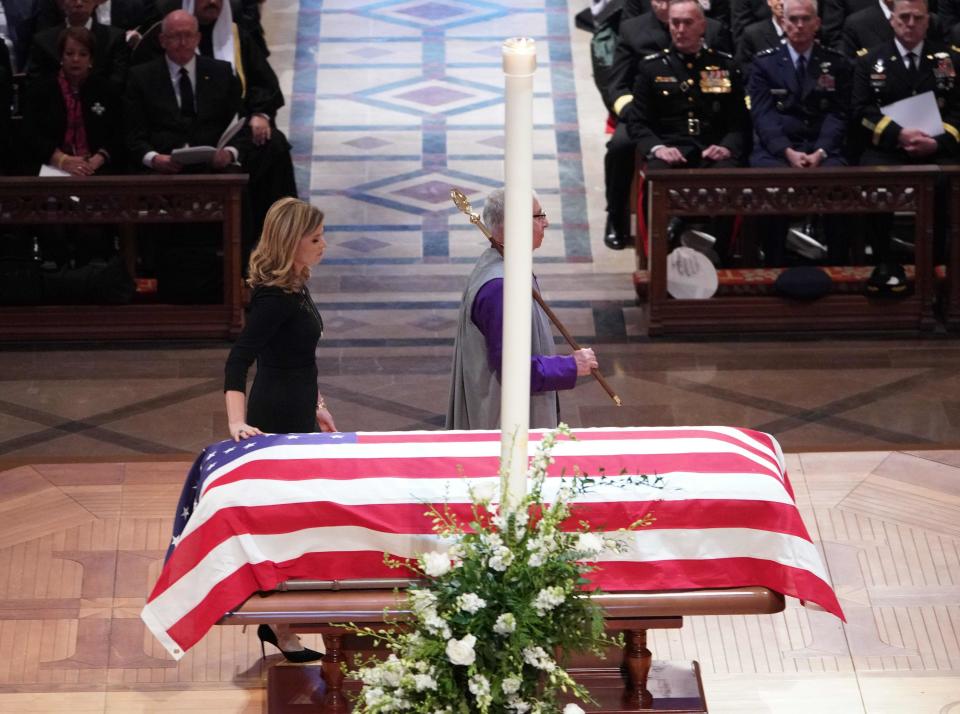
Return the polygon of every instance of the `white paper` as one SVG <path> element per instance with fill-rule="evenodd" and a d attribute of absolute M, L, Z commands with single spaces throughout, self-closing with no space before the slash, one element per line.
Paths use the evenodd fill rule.
<path fill-rule="evenodd" d="M 172 159 L 178 163 L 183 165 L 204 164 L 210 164 L 215 156 L 217 149 L 211 146 L 190 146 L 172 150 L 171 155 Z"/>
<path fill-rule="evenodd" d="M 933 91 L 928 91 L 921 94 L 912 96 L 881 107 L 881 113 L 889 117 L 903 128 L 919 129 L 929 136 L 934 137 L 945 133 L 941 116 Z"/>
<path fill-rule="evenodd" d="M 65 177 L 70 176 L 69 172 L 63 170 L 47 164 L 43 164 L 40 168 L 39 177 Z"/>
<path fill-rule="evenodd" d="M 222 134 L 219 140 L 216 149 L 223 149 L 227 144 L 246 123 L 247 119 L 246 118 L 235 115 L 234 119 L 227 127 Z"/>

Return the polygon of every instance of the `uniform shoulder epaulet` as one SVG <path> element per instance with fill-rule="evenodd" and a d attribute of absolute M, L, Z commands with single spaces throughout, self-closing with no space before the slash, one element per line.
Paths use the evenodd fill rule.
<path fill-rule="evenodd" d="M 709 50 L 720 56 L 726 59 L 731 60 L 733 59 L 733 55 L 721 50 L 713 49 Z"/>
<path fill-rule="evenodd" d="M 953 52 L 960 54 L 960 47 L 959 47 L 955 44 L 951 44 L 950 47 Z"/>
<path fill-rule="evenodd" d="M 648 61 L 652 60 L 666 56 L 668 50 L 662 50 L 643 56 L 643 61 Z"/>
<path fill-rule="evenodd" d="M 772 46 L 755 53 L 754 57 L 763 57 L 772 55 L 778 52 L 780 48 L 779 46 Z"/>
<path fill-rule="evenodd" d="M 862 57 L 867 55 L 869 51 L 867 48 L 860 48 L 856 53 L 857 58 L 858 57 Z"/>

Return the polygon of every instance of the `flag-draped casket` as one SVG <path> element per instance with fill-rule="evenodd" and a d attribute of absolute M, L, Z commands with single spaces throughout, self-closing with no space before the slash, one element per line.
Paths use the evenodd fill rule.
<path fill-rule="evenodd" d="M 469 485 L 499 484 L 500 433 L 495 431 L 451 431 L 265 435 L 239 443 L 227 441 L 209 446 L 197 458 L 183 488 L 166 563 L 141 615 L 146 624 L 174 657 L 179 658 L 225 614 L 257 591 L 270 591 L 284 581 L 300 579 L 343 580 L 395 578 L 398 573 L 384 564 L 384 552 L 403 559 L 446 547 L 432 531 L 429 507 L 446 504 L 466 517 L 469 513 Z M 575 501 L 571 530 L 586 520 L 592 530 L 610 533 L 624 541 L 624 551 L 606 556 L 592 576 L 593 585 L 608 591 L 682 590 L 759 585 L 818 605 L 842 618 L 821 557 L 802 522 L 777 441 L 766 433 L 723 427 L 578 429 L 573 440 L 561 439 L 554 449 L 545 492 L 548 498 L 559 488 L 563 475 L 607 476 Z M 654 519 L 651 525 L 617 534 L 649 514 Z M 532 450 L 544 432 L 530 432 Z"/>

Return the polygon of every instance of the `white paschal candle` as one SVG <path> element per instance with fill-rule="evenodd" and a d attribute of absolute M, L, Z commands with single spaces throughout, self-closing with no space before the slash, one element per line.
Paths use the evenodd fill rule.
<path fill-rule="evenodd" d="M 510 38 L 503 43 L 502 53 L 505 78 L 505 133 L 504 310 L 501 379 L 501 462 L 506 471 L 506 483 L 502 484 L 501 503 L 508 508 L 515 506 L 526 495 L 526 484 L 530 397 L 530 364 L 531 352 L 533 204 L 532 200 L 533 76 L 536 69 L 536 43 L 530 38 Z"/>

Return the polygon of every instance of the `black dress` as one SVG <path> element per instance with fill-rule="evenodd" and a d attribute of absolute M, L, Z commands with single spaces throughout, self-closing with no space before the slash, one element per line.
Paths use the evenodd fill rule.
<path fill-rule="evenodd" d="M 257 372 L 247 403 L 247 423 L 269 433 L 299 433 L 316 431 L 317 377 L 315 350 L 323 330 L 322 319 L 305 287 L 298 293 L 285 292 L 279 287 L 259 286 L 254 289 L 245 328 L 230 352 L 225 367 L 225 391 L 245 392 L 247 372 L 253 361 L 257 359 Z"/>

